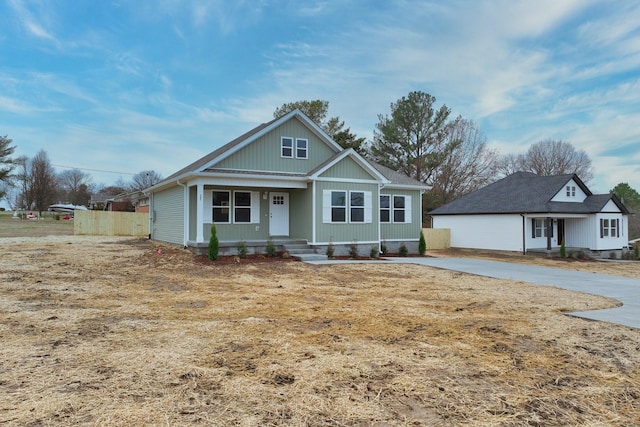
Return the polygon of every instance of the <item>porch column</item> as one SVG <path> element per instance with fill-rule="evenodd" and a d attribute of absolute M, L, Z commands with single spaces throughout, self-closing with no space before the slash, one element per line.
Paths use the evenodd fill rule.
<path fill-rule="evenodd" d="M 203 226 L 204 216 L 204 185 L 199 183 L 197 185 L 196 222 L 196 243 L 204 242 Z"/>
<path fill-rule="evenodd" d="M 551 251 L 552 246 L 551 245 L 551 239 L 553 228 L 553 219 L 549 217 L 547 217 L 545 221 L 546 230 L 547 244 L 547 251 Z"/>

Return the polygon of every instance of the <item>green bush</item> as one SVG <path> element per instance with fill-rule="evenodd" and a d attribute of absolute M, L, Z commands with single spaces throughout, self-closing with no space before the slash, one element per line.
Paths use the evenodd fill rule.
<path fill-rule="evenodd" d="M 609 258 L 612 259 L 617 259 L 617 253 L 615 251 L 611 251 L 609 255 Z"/>
<path fill-rule="evenodd" d="M 560 248 L 560 257 L 564 259 L 565 258 L 567 258 L 566 248 L 565 246 L 565 242 L 566 241 L 562 240 Z"/>
<path fill-rule="evenodd" d="M 276 255 L 276 248 L 274 243 L 272 239 L 270 237 L 267 242 L 266 248 L 266 252 L 269 257 L 275 257 Z"/>
<path fill-rule="evenodd" d="M 406 257 L 408 254 L 408 249 L 407 247 L 403 242 L 399 248 L 399 255 L 403 257 Z"/>
<path fill-rule="evenodd" d="M 370 250 L 370 258 L 374 259 L 378 258 L 379 254 L 379 251 L 377 245 L 373 245 Z"/>
<path fill-rule="evenodd" d="M 419 243 L 418 249 L 421 256 L 423 256 L 426 254 L 427 248 L 427 247 L 423 232 L 421 230 L 420 234 Z"/>
<path fill-rule="evenodd" d="M 636 242 L 634 246 L 634 254 L 636 259 L 640 259 L 640 251 L 639 246 L 640 242 Z"/>
<path fill-rule="evenodd" d="M 388 252 L 388 247 L 387 247 L 385 242 L 382 242 L 380 247 L 380 251 L 383 256 L 387 254 Z"/>
<path fill-rule="evenodd" d="M 248 250 L 247 251 L 247 246 L 245 241 L 241 240 L 242 241 L 239 241 L 236 247 L 237 249 L 238 256 L 241 258 L 246 258 Z"/>
<path fill-rule="evenodd" d="M 333 244 L 332 243 L 328 243 L 330 244 L 327 247 L 326 254 L 328 258 L 333 258 L 334 256 L 335 249 Z"/>
<path fill-rule="evenodd" d="M 211 225 L 211 236 L 209 242 L 207 255 L 210 260 L 217 260 L 219 252 L 219 241 L 217 237 L 217 234 L 215 225 Z"/>
<path fill-rule="evenodd" d="M 356 258 L 359 256 L 357 243 L 355 242 L 354 242 L 350 245 L 349 252 L 349 256 L 352 258 Z"/>

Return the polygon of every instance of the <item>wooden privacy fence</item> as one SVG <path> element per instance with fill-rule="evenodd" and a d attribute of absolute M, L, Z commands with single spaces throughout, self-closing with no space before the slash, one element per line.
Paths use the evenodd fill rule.
<path fill-rule="evenodd" d="M 438 249 L 450 249 L 450 229 L 446 228 L 439 229 L 427 228 L 422 229 L 424 235 L 427 248 L 427 250 Z"/>
<path fill-rule="evenodd" d="M 80 211 L 76 210 L 74 216 L 74 235 L 81 235 L 127 236 L 148 236 L 149 232 L 149 213 L 143 213 L 124 212 L 106 211 Z"/>

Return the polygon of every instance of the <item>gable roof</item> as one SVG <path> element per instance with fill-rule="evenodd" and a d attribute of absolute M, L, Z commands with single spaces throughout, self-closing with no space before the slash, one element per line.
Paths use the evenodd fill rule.
<path fill-rule="evenodd" d="M 259 125 L 219 148 L 172 174 L 151 188 L 162 187 L 168 183 L 189 175 L 203 171 L 210 168 L 216 163 L 224 159 L 292 118 L 296 118 L 304 125 L 313 132 L 324 142 L 337 152 L 343 149 L 334 141 L 314 122 L 298 109 L 296 109 L 282 116 L 265 123 Z"/>
<path fill-rule="evenodd" d="M 382 174 L 353 149 L 350 148 L 337 153 L 308 173 L 309 178 L 316 178 L 338 163 L 343 159 L 347 157 L 351 158 L 361 167 L 370 174 L 372 178 L 382 182 L 387 182 L 386 177 Z"/>
<path fill-rule="evenodd" d="M 464 214 L 495 214 L 518 213 L 577 213 L 582 214 L 599 212 L 611 199 L 620 208 L 623 213 L 629 213 L 615 195 L 607 194 L 593 195 L 584 183 L 574 174 L 550 176 L 541 176 L 528 172 L 517 172 L 502 179 L 430 212 L 431 215 Z M 550 200 L 572 179 L 583 190 L 587 197 L 582 203 L 574 202 L 554 202 Z"/>

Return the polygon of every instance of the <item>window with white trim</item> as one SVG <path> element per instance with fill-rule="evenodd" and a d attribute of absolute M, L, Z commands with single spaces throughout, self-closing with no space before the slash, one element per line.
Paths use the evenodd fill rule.
<path fill-rule="evenodd" d="M 296 158 L 301 159 L 307 159 L 308 155 L 308 140 L 299 138 L 297 139 L 296 140 Z"/>
<path fill-rule="evenodd" d="M 566 196 L 569 197 L 575 197 L 576 193 L 576 187 L 574 186 L 566 186 Z"/>
<path fill-rule="evenodd" d="M 391 223 L 391 195 L 380 195 L 380 223 Z"/>
<path fill-rule="evenodd" d="M 546 237 L 547 233 L 546 232 L 545 220 L 540 218 L 537 218 L 533 220 L 534 230 L 533 237 L 536 238 L 542 237 Z"/>
<path fill-rule="evenodd" d="M 346 191 L 331 191 L 331 223 L 340 222 L 347 222 L 346 213 Z"/>
<path fill-rule="evenodd" d="M 216 191 L 218 190 L 212 192 L 213 196 L 213 223 L 230 223 L 230 191 Z"/>
<path fill-rule="evenodd" d="M 407 222 L 407 196 L 393 196 L 393 222 Z"/>
<path fill-rule="evenodd" d="M 251 192 L 241 191 L 234 191 L 234 223 L 251 223 Z"/>
<path fill-rule="evenodd" d="M 365 219 L 365 197 L 364 192 L 356 191 L 351 191 L 350 194 L 350 222 L 364 223 Z"/>
<path fill-rule="evenodd" d="M 288 158 L 293 158 L 293 138 L 289 137 L 282 137 L 281 140 L 281 157 Z"/>
<path fill-rule="evenodd" d="M 348 192 L 344 190 L 323 190 L 323 223 L 372 223 L 372 192 L 368 191 L 352 191 Z"/>

